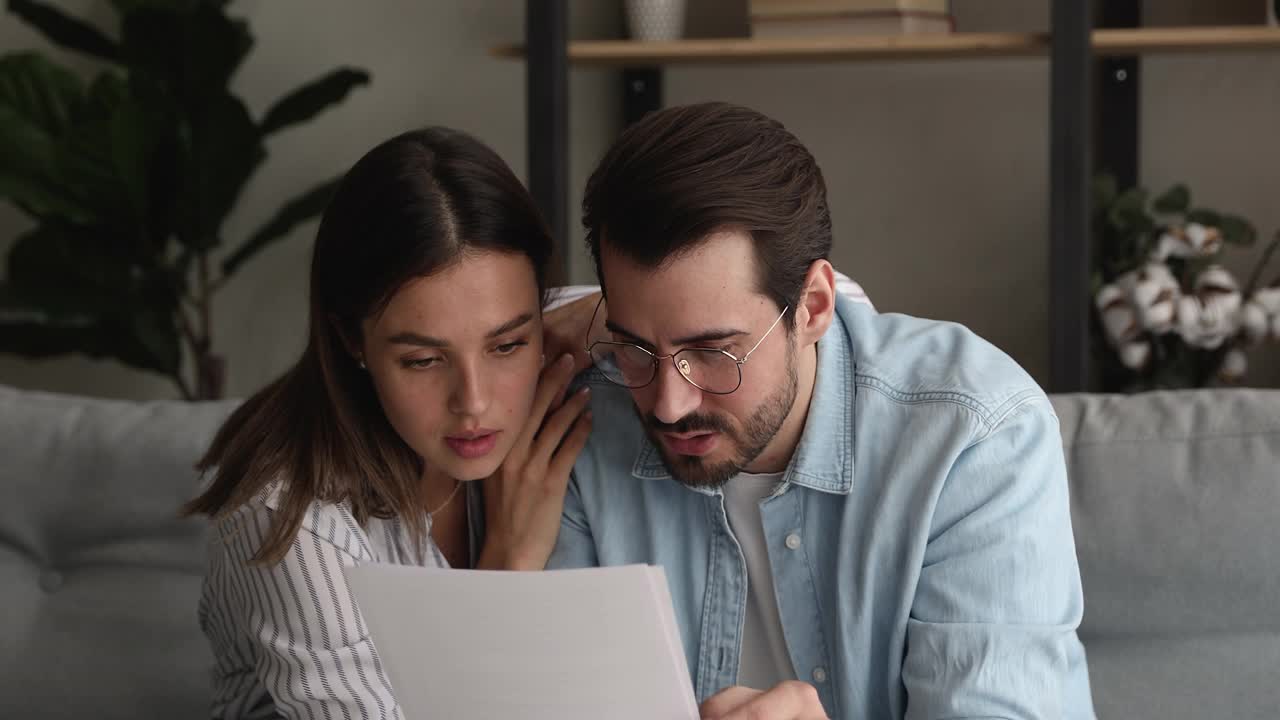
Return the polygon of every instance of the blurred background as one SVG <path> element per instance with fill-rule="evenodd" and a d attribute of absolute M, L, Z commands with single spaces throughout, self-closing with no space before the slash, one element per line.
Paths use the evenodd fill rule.
<path fill-rule="evenodd" d="M 667 66 L 662 80 L 664 105 L 715 99 L 745 104 L 781 120 L 811 148 L 826 174 L 835 223 L 834 265 L 863 285 L 879 309 L 961 322 L 1001 347 L 1046 385 L 1049 371 L 1049 61 L 1039 56 Z M 339 174 L 376 143 L 407 129 L 435 123 L 465 129 L 491 145 L 527 179 L 525 62 L 494 53 L 494 47 L 525 42 L 525 3 L 504 0 L 381 2 L 244 0 L 228 3 L 225 13 L 244 22 L 256 41 L 228 82 L 255 122 L 263 122 L 283 96 L 339 67 L 358 69 L 323 110 L 261 140 L 267 155 L 248 177 L 216 233 L 222 242 L 208 254 L 216 267 L 292 201 Z M 1183 182 L 1196 204 L 1248 220 L 1257 233 L 1253 244 L 1227 244 L 1216 258 L 1243 284 L 1280 226 L 1280 143 L 1280 42 L 1274 47 L 1144 55 L 1141 60 L 1138 182 L 1156 195 Z M 316 213 L 300 212 L 219 287 L 209 306 L 210 348 L 225 359 L 224 396 L 244 397 L 284 371 L 297 358 L 305 338 L 307 273 Z M 0 383 L 25 388 L 123 398 L 175 398 L 184 393 L 172 376 L 81 353 L 23 353 L 13 329 L 24 316 L 9 314 L 0 329 Z M 623 126 L 620 68 L 574 66 L 569 75 L 568 278 L 575 283 L 595 282 L 581 238 L 577 203 L 590 170 Z M 956 33 L 1049 31 L 1050 0 L 954 0 L 948 5 Z M 1141 4 L 1144 26 L 1265 25 L 1265 1 L 1151 0 Z M 63 48 L 13 12 L 34 4 L 12 2 L 0 19 L 0 46 L 5 54 L 36 52 L 87 81 L 110 64 Z M 681 33 L 684 38 L 745 36 L 752 32 L 748 0 L 687 0 Z M 569 1 L 568 30 L 571 41 L 620 39 L 628 32 L 623 1 Z M 121 35 L 118 7 L 140 3 L 62 0 L 52 5 L 114 40 Z M 1247 371 L 1232 381 L 1257 386 L 1280 386 L 1280 343 L 1273 339 L 1246 346 Z M 12 203 L 0 202 L 0 257 L 6 255 L 37 223 Z M 189 394 L 198 388 L 189 347 L 178 345 Z M 1261 279 L 1280 275 L 1279 261 Z M 1094 278 L 1100 287 L 1119 273 Z"/>

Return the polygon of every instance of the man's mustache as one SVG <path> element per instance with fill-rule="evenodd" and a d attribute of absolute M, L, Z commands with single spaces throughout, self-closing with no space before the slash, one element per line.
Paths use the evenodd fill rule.
<path fill-rule="evenodd" d="M 730 433 L 732 429 L 727 422 L 718 416 L 694 414 L 687 415 L 674 423 L 666 423 L 658 420 L 654 415 L 650 414 L 645 417 L 646 424 L 655 431 L 681 434 L 702 431 Z"/>

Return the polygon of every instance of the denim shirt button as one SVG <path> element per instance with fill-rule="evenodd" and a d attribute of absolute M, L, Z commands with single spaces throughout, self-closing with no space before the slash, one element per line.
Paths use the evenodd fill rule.
<path fill-rule="evenodd" d="M 802 543 L 800 535 L 794 532 L 785 537 L 785 544 L 788 549 L 795 550 L 799 549 Z"/>
<path fill-rule="evenodd" d="M 821 684 L 826 682 L 828 677 L 827 672 L 824 667 L 816 667 L 812 673 L 812 678 L 815 683 Z"/>

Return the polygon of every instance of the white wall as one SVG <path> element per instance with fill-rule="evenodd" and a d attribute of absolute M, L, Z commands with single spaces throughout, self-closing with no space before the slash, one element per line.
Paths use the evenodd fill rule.
<path fill-rule="evenodd" d="M 964 322 L 1009 352 L 1043 382 L 1047 378 L 1048 64 L 1043 58 L 933 62 L 674 68 L 665 75 L 668 104 L 720 98 L 748 104 L 781 119 L 812 147 L 824 169 L 830 189 L 837 237 L 835 264 L 864 283 L 880 308 Z M 522 39 L 524 3 L 516 0 L 381 2 L 240 0 L 232 10 L 250 21 L 259 42 L 235 83 L 256 114 L 282 93 L 338 63 L 370 69 L 374 83 L 312 124 L 271 139 L 271 154 L 228 223 L 228 238 L 241 238 L 297 189 L 347 168 L 366 149 L 396 132 L 426 124 L 458 125 L 492 144 L 523 178 L 525 170 L 523 63 L 488 58 L 490 45 Z M 1280 52 L 1147 58 L 1142 69 L 1142 180 L 1158 188 L 1179 180 L 1189 183 L 1199 200 L 1252 218 L 1268 238 L 1280 225 L 1280 148 L 1270 134 L 1280 123 Z M 229 394 L 244 396 L 278 374 L 297 356 L 304 339 L 306 271 L 313 225 L 256 258 L 225 290 L 217 305 L 216 342 L 230 358 Z M 574 279 L 590 280 L 591 268 L 580 248 L 576 203 L 587 174 L 618 129 L 618 86 L 611 71 L 578 69 L 571 80 L 571 223 Z M 167 382 L 109 364 L 74 357 L 37 363 L 0 356 L 0 383 L 124 397 L 172 397 Z M 1048 24 L 1048 0 L 953 0 L 962 30 L 1044 30 Z M 579 0 L 571 4 L 573 37 L 614 37 L 619 30 L 619 2 Z M 742 29 L 743 0 L 690 0 L 694 34 Z M 1251 383 L 1280 385 L 1280 347 L 1254 353 Z M 7 17 L 0 22 L 0 47 L 45 47 L 36 37 Z M 110 17 L 105 1 L 61 4 L 97 19 Z M 0 211 L 0 248 L 22 225 L 12 211 Z M 1179 9 L 1162 3 L 1163 21 L 1188 16 L 1197 0 L 1182 0 Z M 1259 250 L 1232 253 L 1234 267 L 1246 266 Z"/>
<path fill-rule="evenodd" d="M 372 83 L 308 125 L 284 131 L 268 142 L 270 156 L 250 183 L 225 228 L 231 247 L 251 232 L 285 200 L 319 180 L 342 172 L 373 145 L 402 131 L 434 123 L 465 129 L 493 146 L 521 177 L 525 176 L 524 64 L 488 57 L 490 46 L 523 39 L 523 3 L 512 0 L 455 0 L 352 2 L 345 0 L 242 0 L 231 4 L 232 13 L 247 20 L 258 42 L 232 84 L 257 118 L 282 94 L 337 65 L 355 65 L 371 71 Z M 292 364 L 305 343 L 307 273 L 315 223 L 311 223 L 248 263 L 220 294 L 215 306 L 214 344 L 229 357 L 228 395 L 242 396 L 264 385 Z M 177 397 L 168 380 L 108 363 L 75 356 L 37 362 L 0 355 L 0 384 L 117 397 Z M 619 112 L 615 103 L 599 101 L 617 94 L 611 73 L 576 72 L 572 89 L 571 133 L 575 143 L 590 148 L 603 147 L 616 133 Z M 571 31 L 574 37 L 607 37 L 619 33 L 621 11 L 613 4 L 580 2 L 574 8 Z M 0 15 L 0 47 L 51 49 L 39 36 L 8 15 Z M 61 2 L 59 6 L 110 29 L 111 11 L 106 0 Z M 28 224 L 7 205 L 0 212 L 0 252 Z M 595 152 L 575 152 L 570 175 L 572 194 L 579 196 Z M 578 256 L 574 270 L 578 275 L 591 274 L 588 265 Z"/>

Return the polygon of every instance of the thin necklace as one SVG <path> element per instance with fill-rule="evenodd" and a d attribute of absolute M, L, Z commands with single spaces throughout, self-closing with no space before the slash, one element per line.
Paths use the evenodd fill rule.
<path fill-rule="evenodd" d="M 429 519 L 435 514 L 447 507 L 457 494 L 463 483 L 459 480 L 455 479 L 455 486 L 449 495 L 442 504 L 433 510 L 427 509 L 427 515 Z"/>

